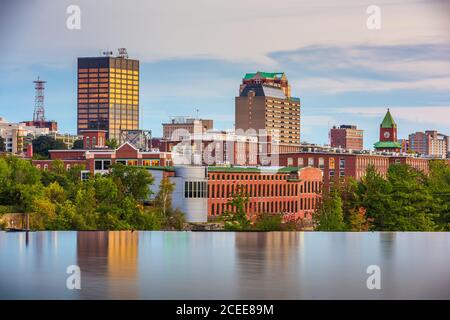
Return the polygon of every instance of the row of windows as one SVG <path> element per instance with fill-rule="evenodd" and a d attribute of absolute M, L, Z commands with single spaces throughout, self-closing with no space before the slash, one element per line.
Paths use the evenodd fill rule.
<path fill-rule="evenodd" d="M 247 203 L 245 207 L 245 211 L 249 213 L 274 213 L 272 214 L 281 213 L 294 213 L 298 212 L 299 208 L 299 202 L 294 200 L 290 201 L 283 201 L 257 202 L 253 202 Z M 231 212 L 235 212 L 236 208 L 232 205 L 228 203 L 211 203 L 210 215 L 222 215 L 225 211 Z M 313 204 L 312 200 L 310 205 L 313 210 Z M 305 206 L 304 210 L 306 210 L 306 204 Z"/>
<path fill-rule="evenodd" d="M 185 181 L 184 190 L 184 197 L 187 198 L 206 198 L 207 196 L 207 182 L 205 181 Z"/>
<path fill-rule="evenodd" d="M 315 158 L 311 157 L 307 158 L 297 158 L 297 166 L 300 168 L 304 167 L 307 162 L 307 166 L 314 167 L 315 165 Z M 318 168 L 323 169 L 325 166 L 325 162 L 324 158 L 318 158 Z M 335 169 L 335 158 L 329 158 L 329 169 Z M 339 160 L 339 168 L 341 169 L 345 169 L 346 161 L 346 160 L 342 158 L 340 159 Z M 288 158 L 287 159 L 287 166 L 295 166 L 294 159 L 290 157 Z"/>
<path fill-rule="evenodd" d="M 288 180 L 288 175 L 272 174 L 218 174 L 213 174 L 209 173 L 209 179 L 212 180 L 233 180 L 231 181 L 238 180 L 255 180 L 274 181 Z"/>
<path fill-rule="evenodd" d="M 250 197 L 269 197 L 290 196 L 294 196 L 298 195 L 298 184 L 259 184 L 257 185 L 249 184 L 238 186 L 240 185 L 228 184 L 224 185 L 220 184 L 210 184 L 210 198 L 229 198 L 233 196 L 237 191 L 238 193 L 238 188 L 242 188 L 242 192 L 243 192 Z"/>
<path fill-rule="evenodd" d="M 110 168 L 111 164 L 111 160 L 95 160 L 94 165 L 95 170 L 107 170 Z M 142 160 L 142 166 L 159 166 L 160 163 L 158 159 L 146 159 Z M 122 159 L 120 160 L 116 160 L 116 163 L 120 163 L 129 166 L 137 166 L 138 164 L 138 160 L 136 159 L 130 159 L 126 160 Z"/>

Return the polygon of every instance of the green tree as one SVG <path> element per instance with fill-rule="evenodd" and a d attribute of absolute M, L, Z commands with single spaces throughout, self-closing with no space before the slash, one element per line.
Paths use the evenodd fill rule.
<path fill-rule="evenodd" d="M 143 168 L 128 166 L 119 163 L 111 166 L 111 171 L 108 175 L 108 177 L 111 177 L 116 184 L 118 188 L 119 192 L 119 196 L 125 197 L 129 195 L 138 201 L 142 202 L 148 199 L 151 193 L 149 186 L 153 184 L 154 180 L 150 173 Z"/>
<path fill-rule="evenodd" d="M 450 167 L 445 161 L 441 160 L 434 160 L 429 163 L 430 168 L 428 178 L 428 188 L 434 199 L 436 207 L 434 212 L 440 215 L 436 220 L 441 230 L 450 231 Z"/>
<path fill-rule="evenodd" d="M 112 149 L 117 149 L 119 146 L 119 144 L 117 140 L 113 138 L 111 139 L 107 139 L 105 143 L 105 145 Z"/>
<path fill-rule="evenodd" d="M 72 148 L 74 150 L 79 150 L 84 149 L 84 143 L 83 139 L 78 139 L 74 141 Z"/>
<path fill-rule="evenodd" d="M 338 191 L 334 188 L 330 191 L 324 190 L 321 201 L 318 207 L 317 211 L 313 216 L 314 221 L 316 226 L 316 230 L 321 231 L 341 231 L 345 229 L 343 214 L 342 203 L 341 198 Z"/>
<path fill-rule="evenodd" d="M 162 178 L 159 187 L 158 195 L 157 193 L 155 200 L 155 205 L 160 211 L 164 218 L 165 216 L 172 211 L 172 194 L 174 190 L 175 186 L 168 178 Z"/>
<path fill-rule="evenodd" d="M 264 213 L 259 215 L 258 216 L 253 226 L 255 230 L 262 231 L 279 231 L 283 230 L 283 226 L 282 222 L 283 218 L 281 214 Z"/>
<path fill-rule="evenodd" d="M 247 194 L 246 194 L 242 185 L 238 185 L 235 192 L 232 197 L 228 202 L 228 204 L 231 208 L 231 210 L 226 210 L 223 215 L 223 218 L 225 222 L 224 226 L 226 230 L 247 230 L 250 228 L 251 222 L 248 217 L 246 211 L 246 206 L 249 202 L 249 198 Z"/>
<path fill-rule="evenodd" d="M 59 140 L 57 140 L 50 136 L 46 135 L 41 135 L 32 141 L 33 148 L 33 152 L 47 158 L 49 157 L 49 150 L 60 150 L 67 149 L 67 147 L 65 143 Z"/>

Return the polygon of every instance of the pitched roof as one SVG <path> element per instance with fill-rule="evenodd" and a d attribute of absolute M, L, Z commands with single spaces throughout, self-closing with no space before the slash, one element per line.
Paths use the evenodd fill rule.
<path fill-rule="evenodd" d="M 401 148 L 401 144 L 397 142 L 389 141 L 379 141 L 374 144 L 374 147 L 377 149 L 397 149 Z"/>
<path fill-rule="evenodd" d="M 386 114 L 381 124 L 381 128 L 392 128 L 396 126 L 396 124 L 389 110 L 390 109 L 388 109 Z"/>

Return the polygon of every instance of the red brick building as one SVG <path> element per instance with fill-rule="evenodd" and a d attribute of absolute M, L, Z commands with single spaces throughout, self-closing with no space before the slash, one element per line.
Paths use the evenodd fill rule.
<path fill-rule="evenodd" d="M 322 172 L 315 168 L 292 168 L 286 167 L 275 171 L 265 170 L 261 167 L 255 168 L 234 167 L 232 168 L 210 167 L 208 170 L 208 216 L 213 217 L 222 215 L 226 210 L 232 210 L 228 202 L 240 187 L 250 198 L 245 211 L 252 217 L 260 213 L 284 214 L 284 220 L 300 218 L 311 219 L 312 214 L 315 210 L 320 197 L 322 186 Z"/>
<path fill-rule="evenodd" d="M 83 133 L 84 149 L 80 150 L 50 150 L 50 160 L 32 160 L 33 165 L 40 169 L 46 170 L 50 168 L 53 160 L 62 160 L 68 170 L 73 165 L 84 165 L 85 169 L 83 173 L 84 178 L 87 174 L 106 173 L 110 166 L 116 163 L 122 163 L 126 165 L 143 166 L 167 166 L 172 164 L 171 154 L 163 152 L 154 152 L 142 151 L 136 148 L 131 144 L 127 142 L 123 144 L 117 149 L 110 149 L 105 146 L 105 130 L 87 130 Z"/>
<path fill-rule="evenodd" d="M 386 175 L 388 169 L 391 164 L 398 163 L 407 164 L 418 170 L 428 173 L 429 169 L 429 163 L 430 159 L 403 155 L 361 154 L 363 153 L 343 153 L 321 152 L 303 152 L 299 153 L 287 153 L 279 155 L 279 162 L 281 166 L 295 166 L 300 168 L 308 166 L 318 168 L 323 170 L 324 184 L 328 186 L 330 181 L 335 181 L 342 177 L 352 177 L 358 180 L 362 178 L 365 174 L 369 165 L 373 165 L 378 172 L 382 175 Z"/>
<path fill-rule="evenodd" d="M 359 129 L 353 125 L 342 125 L 338 127 L 333 127 L 330 131 L 330 146 L 334 148 L 338 148 L 356 150 L 363 150 L 363 130 Z"/>

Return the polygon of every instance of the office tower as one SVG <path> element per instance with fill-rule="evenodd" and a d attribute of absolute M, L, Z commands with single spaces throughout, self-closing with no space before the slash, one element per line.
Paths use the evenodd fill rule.
<path fill-rule="evenodd" d="M 277 73 L 258 72 L 254 73 L 247 73 L 244 77 L 240 86 L 239 95 L 235 99 L 235 128 L 244 130 L 255 129 L 259 134 L 259 130 L 264 129 L 274 138 L 273 142 L 278 143 L 280 152 L 297 151 L 300 145 L 300 99 L 291 96 L 291 88 L 286 76 L 283 72 Z"/>
<path fill-rule="evenodd" d="M 113 57 L 111 52 L 104 53 L 101 57 L 78 58 L 78 112 L 77 129 L 79 134 L 84 130 L 106 130 L 108 139 L 115 139 L 119 141 L 121 130 L 139 130 L 139 60 L 128 59 L 126 49 L 119 49 L 119 55 Z"/>
<path fill-rule="evenodd" d="M 342 125 L 338 127 L 333 127 L 330 131 L 330 146 L 336 148 L 348 149 L 355 150 L 363 150 L 363 130 L 359 129 L 354 125 Z"/>
<path fill-rule="evenodd" d="M 380 126 L 380 138 L 379 142 L 375 143 L 374 146 L 377 151 L 396 152 L 400 152 L 401 148 L 401 144 L 397 140 L 397 125 L 394 120 L 390 112 L 389 107 L 385 116 Z"/>

